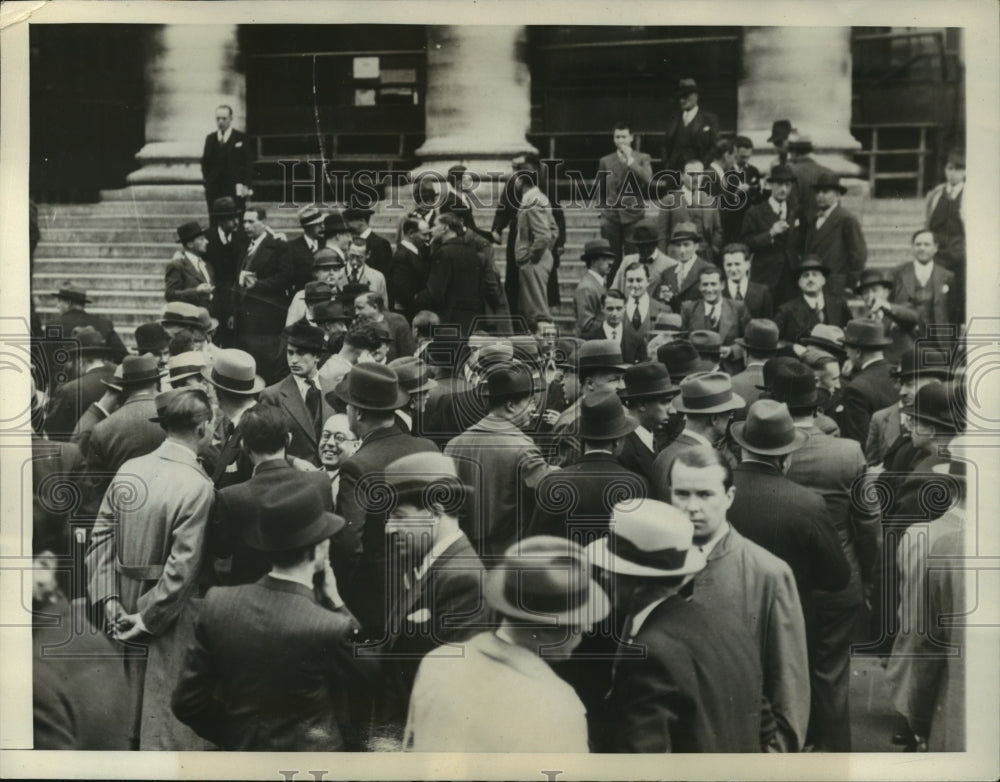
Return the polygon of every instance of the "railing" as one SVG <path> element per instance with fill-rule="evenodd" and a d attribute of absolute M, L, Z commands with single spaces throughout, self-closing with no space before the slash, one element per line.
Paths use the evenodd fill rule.
<path fill-rule="evenodd" d="M 868 135 L 868 143 L 862 151 L 855 153 L 855 158 L 867 159 L 868 178 L 874 196 L 876 184 L 881 181 L 915 181 L 917 198 L 923 197 L 928 160 L 935 150 L 928 144 L 930 134 L 939 129 L 935 123 L 900 123 L 864 124 L 852 125 L 851 129 L 856 135 Z M 893 147 L 888 149 L 880 147 L 880 138 L 884 140 L 884 134 L 880 137 L 880 131 L 901 132 L 916 131 L 917 137 L 916 146 Z M 914 157 L 916 161 L 914 168 L 881 170 L 880 162 L 892 158 L 898 158 L 904 156 Z"/>

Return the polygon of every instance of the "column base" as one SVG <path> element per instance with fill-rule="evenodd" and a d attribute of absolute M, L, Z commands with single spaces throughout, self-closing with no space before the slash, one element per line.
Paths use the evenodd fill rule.
<path fill-rule="evenodd" d="M 130 184 L 157 184 L 202 183 L 202 174 L 200 166 L 201 153 L 186 142 L 156 142 L 145 145 L 136 155 L 136 159 L 143 167 L 130 173 L 125 180 Z"/>

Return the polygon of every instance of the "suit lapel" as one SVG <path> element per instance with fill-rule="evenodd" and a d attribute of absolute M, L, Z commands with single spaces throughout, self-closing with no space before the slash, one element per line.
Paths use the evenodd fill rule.
<path fill-rule="evenodd" d="M 185 252 L 183 255 L 183 261 L 192 276 L 197 279 L 203 282 L 211 282 L 211 279 L 206 279 L 204 275 L 202 275 L 198 269 L 186 254 Z M 207 271 L 209 267 L 207 262 L 203 260 L 204 265 Z"/>
<path fill-rule="evenodd" d="M 282 383 L 280 392 L 284 406 L 293 418 L 305 432 L 311 441 L 315 440 L 316 436 L 311 418 L 299 391 L 293 375 L 289 375 Z"/>

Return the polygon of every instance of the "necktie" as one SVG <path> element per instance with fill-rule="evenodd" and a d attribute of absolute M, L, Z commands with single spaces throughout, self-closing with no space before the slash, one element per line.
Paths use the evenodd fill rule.
<path fill-rule="evenodd" d="M 734 297 L 733 295 L 734 300 L 739 301 L 743 301 L 744 298 L 741 289 L 741 285 L 737 284 L 735 290 Z"/>
<path fill-rule="evenodd" d="M 631 321 L 633 328 L 637 331 L 640 329 L 642 321 L 639 305 L 639 299 L 635 298 L 633 301 L 633 312 Z"/>
<path fill-rule="evenodd" d="M 308 410 L 315 429 L 318 433 L 322 425 L 321 416 L 321 407 L 320 394 L 314 380 L 309 379 L 305 381 L 307 385 L 307 392 L 305 398 L 305 403 Z"/>
<path fill-rule="evenodd" d="M 349 282 L 354 283 L 358 283 L 359 279 L 359 271 L 352 267 L 349 272 L 348 276 Z"/>
<path fill-rule="evenodd" d="M 224 134 L 220 132 L 218 135 L 218 139 L 220 143 L 224 143 Z"/>
<path fill-rule="evenodd" d="M 612 328 L 611 333 L 611 340 L 617 343 L 619 340 L 618 328 Z"/>
<path fill-rule="evenodd" d="M 825 323 L 824 307 L 817 307 L 816 311 L 817 317 L 819 323 Z"/>
<path fill-rule="evenodd" d="M 709 317 L 709 322 L 710 326 L 713 330 L 718 328 L 719 322 L 718 305 L 716 304 L 711 306 Z"/>

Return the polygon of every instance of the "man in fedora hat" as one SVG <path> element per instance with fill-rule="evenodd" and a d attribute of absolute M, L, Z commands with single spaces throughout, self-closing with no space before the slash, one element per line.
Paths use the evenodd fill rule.
<path fill-rule="evenodd" d="M 334 354 L 341 349 L 346 334 L 354 320 L 349 309 L 341 300 L 319 302 L 312 310 L 312 315 L 316 326 L 323 330 L 326 336 L 326 348 L 328 353 Z"/>
<path fill-rule="evenodd" d="M 233 303 L 233 292 L 237 287 L 242 263 L 251 240 L 241 226 L 243 208 L 233 197 L 225 196 L 213 201 L 211 213 L 214 227 L 208 230 L 208 242 L 204 257 L 212 268 L 219 293 L 213 296 L 211 311 L 220 321 L 219 344 L 230 348 L 234 335 L 230 320 Z"/>
<path fill-rule="evenodd" d="M 636 252 L 624 256 L 612 281 L 611 287 L 623 290 L 624 282 L 624 268 L 635 262 L 639 262 L 646 267 L 649 284 L 648 292 L 651 296 L 655 296 L 659 290 L 662 274 L 669 268 L 676 265 L 677 261 L 662 251 L 659 247 L 660 239 L 656 224 L 648 221 L 643 221 L 636 226 L 631 242 L 636 247 Z"/>
<path fill-rule="evenodd" d="M 858 219 L 840 205 L 840 199 L 847 191 L 836 174 L 823 172 L 811 186 L 815 194 L 817 210 L 814 219 L 805 218 L 802 223 L 800 253 L 802 257 L 816 255 L 831 270 L 825 287 L 832 293 L 842 296 L 846 288 L 852 291 L 856 287 L 860 273 L 865 267 L 867 259 L 867 245 Z"/>
<path fill-rule="evenodd" d="M 760 396 L 761 391 L 759 387 L 764 384 L 763 369 L 765 362 L 776 354 L 779 348 L 787 344 L 779 340 L 778 326 L 773 321 L 766 319 L 753 319 L 748 322 L 743 336 L 735 340 L 735 344 L 743 349 L 745 356 L 745 369 L 732 377 L 733 390 L 746 401 L 747 405 L 753 404 Z"/>
<path fill-rule="evenodd" d="M 188 387 L 199 387 L 207 391 L 209 384 L 203 374 L 204 370 L 208 363 L 206 355 L 201 351 L 188 351 L 171 356 L 167 363 L 168 382 L 171 388 L 176 389 Z"/>
<path fill-rule="evenodd" d="M 890 375 L 890 365 L 883 352 L 891 343 L 882 324 L 869 319 L 856 319 L 849 322 L 845 329 L 844 345 L 853 371 L 850 379 L 843 387 L 843 410 L 837 419 L 843 436 L 852 438 L 862 444 L 866 441 L 871 417 L 873 413 L 893 403 L 898 395 Z"/>
<path fill-rule="evenodd" d="M 336 506 L 347 522 L 345 533 L 357 569 L 353 576 L 341 586 L 344 596 L 361 623 L 366 638 L 374 641 L 383 637 L 386 618 L 385 585 L 385 532 L 386 508 L 372 507 L 377 484 L 386 465 L 403 456 L 438 452 L 436 446 L 429 440 L 404 433 L 396 424 L 395 411 L 409 404 L 409 394 L 401 388 L 395 371 L 382 365 L 363 363 L 355 365 L 326 398 L 331 405 L 345 406 L 350 429 L 361 440 L 358 449 L 340 464 L 340 480 Z"/>
<path fill-rule="evenodd" d="M 536 493 L 537 501 L 530 525 L 531 534 L 569 537 L 586 546 L 596 534 L 606 530 L 611 515 L 609 486 L 619 487 L 633 498 L 642 498 L 648 495 L 648 480 L 622 464 L 619 457 L 626 438 L 631 435 L 639 424 L 635 418 L 628 415 L 617 394 L 608 390 L 589 395 L 581 402 L 579 433 L 583 454 L 574 464 L 545 476 L 539 484 Z"/>
<path fill-rule="evenodd" d="M 171 333 L 158 321 L 152 321 L 138 325 L 134 333 L 136 351 L 138 355 L 151 354 L 156 358 L 161 369 L 165 369 L 167 361 L 170 356 L 170 344 L 172 337 Z M 168 309 L 172 306 L 167 304 Z"/>
<path fill-rule="evenodd" d="M 615 506 L 609 534 L 589 544 L 587 551 L 591 563 L 613 577 L 612 595 L 617 610 L 627 615 L 612 674 L 612 684 L 596 731 L 600 751 L 637 753 L 753 752 L 760 751 L 763 681 L 758 653 L 744 624 L 720 607 L 707 608 L 680 592 L 705 567 L 705 556 L 693 542 L 695 527 L 682 510 L 649 499 Z"/>
<path fill-rule="evenodd" d="M 128 353 L 111 321 L 105 317 L 86 312 L 85 305 L 92 303 L 85 289 L 71 282 L 65 282 L 54 295 L 59 316 L 55 324 L 60 327 L 63 338 L 70 338 L 77 328 L 91 327 L 101 334 L 107 347 L 109 359 L 118 364 Z"/>
<path fill-rule="evenodd" d="M 207 469 L 214 484 L 220 488 L 247 480 L 252 475 L 252 465 L 240 448 L 240 425 L 243 414 L 257 403 L 258 398 L 265 387 L 265 381 L 257 374 L 255 361 L 251 355 L 238 349 L 224 349 L 219 351 L 212 364 L 202 369 L 202 376 L 213 388 L 219 411 L 216 428 L 211 446 L 211 456 Z"/>
<path fill-rule="evenodd" d="M 791 196 L 800 208 L 800 218 L 803 225 L 815 221 L 817 212 L 816 193 L 812 186 L 822 174 L 832 175 L 832 171 L 816 162 L 811 156 L 814 149 L 811 137 L 807 133 L 794 129 L 787 138 L 788 159 L 787 164 L 796 177 Z"/>
<path fill-rule="evenodd" d="M 692 541 L 708 563 L 694 578 L 693 601 L 718 615 L 718 622 L 724 622 L 728 612 L 749 631 L 763 672 L 763 695 L 769 717 L 761 724 L 760 743 L 763 750 L 774 752 L 798 752 L 804 745 L 809 714 L 809 678 L 805 623 L 793 573 L 786 563 L 739 533 L 726 518 L 735 496 L 732 467 L 721 453 L 706 446 L 693 446 L 679 453 L 666 477 L 670 504 L 685 513 L 694 528 Z"/>
<path fill-rule="evenodd" d="M 470 515 L 466 533 L 482 556 L 499 556 L 512 543 L 523 536 L 535 506 L 533 494 L 542 478 L 552 469 L 530 437 L 522 431 L 535 415 L 541 383 L 536 381 L 529 366 L 519 361 L 512 361 L 491 370 L 486 378 L 488 414 L 467 430 L 452 439 L 443 450 L 445 454 L 455 459 L 464 482 L 475 487 L 480 498 Z"/>
<path fill-rule="evenodd" d="M 699 107 L 698 85 L 694 78 L 685 77 L 679 80 L 675 93 L 679 110 L 668 119 L 665 131 L 663 151 L 661 157 L 665 171 L 680 172 L 687 161 L 694 159 L 705 161 L 714 147 L 718 135 L 719 123 L 716 114 Z"/>
<path fill-rule="evenodd" d="M 206 257 L 206 251 L 208 247 L 207 229 L 203 228 L 196 222 L 187 222 L 177 228 L 177 240 L 182 246 L 168 262 L 165 273 L 165 298 L 167 302 L 179 301 L 201 306 L 211 307 L 215 286 L 215 271 Z"/>
<path fill-rule="evenodd" d="M 50 440 L 68 441 L 84 411 L 93 403 L 99 401 L 106 389 L 103 380 L 111 380 L 115 367 L 107 362 L 108 349 L 103 336 L 93 327 L 79 327 L 71 337 L 76 343 L 76 359 L 73 378 L 58 386 L 51 392 L 43 429 Z"/>
<path fill-rule="evenodd" d="M 607 290 L 606 278 L 611 265 L 615 260 L 615 254 L 607 239 L 597 239 L 586 242 L 581 258 L 586 267 L 574 292 L 574 304 L 576 319 L 576 332 L 578 336 L 600 324 L 602 308 L 601 299 Z"/>
<path fill-rule="evenodd" d="M 711 371 L 690 375 L 679 382 L 680 394 L 671 401 L 671 407 L 676 412 L 684 414 L 684 428 L 677 437 L 658 453 L 654 461 L 651 485 L 654 495 L 662 499 L 667 499 L 670 465 L 678 454 L 687 448 L 698 445 L 721 449 L 735 413 L 745 407 L 744 399 L 733 392 L 730 376 L 723 372 Z"/>
<path fill-rule="evenodd" d="M 680 392 L 680 388 L 672 383 L 670 375 L 664 365 L 654 360 L 627 367 L 624 376 L 625 388 L 619 392 L 622 401 L 639 425 L 625 437 L 618 458 L 622 465 L 643 478 L 650 484 L 653 480 L 653 464 L 662 442 L 663 429 L 671 415 L 671 401 Z"/>
<path fill-rule="evenodd" d="M 698 287 L 701 270 L 716 268 L 712 263 L 696 255 L 697 244 L 700 240 L 695 224 L 691 222 L 681 222 L 674 226 L 669 236 L 669 254 L 678 261 L 677 265 L 665 270 L 661 276 L 661 286 L 654 297 L 667 304 L 675 313 L 681 310 L 681 302 L 700 299 L 700 293 Z"/>
<path fill-rule="evenodd" d="M 693 374 L 714 371 L 716 367 L 716 362 L 702 357 L 688 338 L 690 334 L 686 331 L 678 331 L 676 337 L 670 341 L 657 347 L 656 360 L 666 367 L 672 380 L 678 383 L 687 377 Z"/>
<path fill-rule="evenodd" d="M 734 471 L 735 500 L 728 513 L 729 521 L 744 535 L 786 562 L 795 576 L 805 617 L 810 657 L 810 675 L 812 704 L 807 742 L 821 751 L 850 751 L 848 699 L 850 629 L 860 603 L 860 583 L 851 584 L 852 572 L 822 495 L 785 477 L 791 462 L 787 456 L 805 446 L 811 435 L 795 425 L 786 404 L 770 399 L 757 401 L 749 410 L 746 421 L 734 425 L 732 436 L 742 449 L 741 463 Z M 818 590 L 839 595 L 819 594 Z"/>
<path fill-rule="evenodd" d="M 313 277 L 313 256 L 325 246 L 324 231 L 324 215 L 317 207 L 310 205 L 302 208 L 297 212 L 297 219 L 303 233 L 294 239 L 285 243 L 284 248 L 287 264 L 292 268 L 292 282 L 288 293 L 298 293 Z M 341 255 L 338 247 L 336 252 Z"/>
<path fill-rule="evenodd" d="M 702 269 L 699 273 L 699 300 L 684 301 L 681 305 L 682 324 L 688 331 L 701 330 L 710 330 L 718 334 L 724 347 L 723 352 L 728 355 L 728 349 L 738 337 L 742 336 L 750 317 L 745 304 L 738 300 L 725 298 L 722 294 L 722 272 L 715 266 Z"/>
<path fill-rule="evenodd" d="M 314 259 L 314 279 L 306 283 L 303 289 L 296 292 L 292 298 L 285 317 L 285 327 L 290 326 L 297 322 L 304 322 L 309 325 L 318 325 L 315 320 L 313 310 L 318 305 L 335 299 L 346 283 L 345 263 L 329 248 L 324 248 L 318 251 Z"/>
<path fill-rule="evenodd" d="M 597 340 L 614 342 L 618 345 L 625 364 L 634 364 L 646 359 L 646 344 L 642 337 L 625 318 L 626 293 L 615 289 L 610 289 L 603 294 L 601 300 L 602 312 L 600 321 L 580 335 L 586 341 Z"/>
<path fill-rule="evenodd" d="M 706 179 L 710 182 L 715 173 L 706 173 L 706 166 L 701 160 L 693 159 L 684 163 L 679 188 L 669 193 L 664 202 L 659 217 L 659 230 L 665 243 L 679 226 L 690 223 L 696 236 L 696 253 L 701 259 L 716 264 L 724 239 L 719 209 L 720 199 L 706 190 Z M 667 249 L 670 255 L 676 258 L 675 250 L 668 245 Z"/>
<path fill-rule="evenodd" d="M 789 137 L 794 129 L 789 119 L 779 119 L 772 122 L 772 131 L 766 142 L 773 145 L 775 150 L 778 152 L 778 156 L 768 168 L 772 168 L 777 165 L 786 165 L 788 157 L 787 145 Z"/>
<path fill-rule="evenodd" d="M 891 343 L 884 351 L 889 362 L 897 365 L 902 355 L 910 351 L 918 334 L 919 317 L 917 311 L 908 306 L 891 302 L 894 283 L 890 276 L 882 270 L 872 269 L 862 272 L 858 288 L 867 310 L 867 317 L 882 324 Z"/>
<path fill-rule="evenodd" d="M 502 617 L 499 628 L 478 634 L 464 644 L 464 651 L 446 645 L 436 649 L 422 660 L 413 690 L 406 727 L 405 748 L 410 751 L 499 752 L 588 752 L 586 711 L 573 689 L 552 670 L 551 663 L 568 657 L 586 631 L 609 614 L 609 598 L 591 577 L 583 549 L 564 539 L 538 535 L 508 548 L 496 568 L 487 573 L 484 592 L 487 605 Z"/>
<path fill-rule="evenodd" d="M 286 355 L 290 375 L 264 389 L 261 395 L 261 402 L 281 407 L 287 417 L 292 435 L 292 440 L 288 448 L 289 454 L 318 466 L 317 445 L 322 424 L 333 411 L 322 396 L 318 381 L 320 360 L 325 352 L 325 335 L 321 329 L 307 324 L 296 323 L 281 332 L 286 344 Z"/>
<path fill-rule="evenodd" d="M 424 360 L 415 356 L 404 356 L 388 361 L 387 366 L 396 372 L 400 383 L 400 387 L 408 393 L 410 398 L 409 404 L 395 412 L 406 433 L 419 432 L 421 428 L 420 423 L 426 402 L 428 393 L 437 386 L 437 381 L 430 375 L 429 368 Z"/>
<path fill-rule="evenodd" d="M 628 123 L 619 121 L 613 129 L 613 139 L 615 151 L 600 158 L 598 168 L 598 185 L 603 198 L 601 213 L 601 236 L 608 241 L 618 262 L 623 257 L 625 245 L 633 245 L 633 235 L 637 225 L 645 215 L 645 192 L 652 178 L 651 155 L 633 149 L 634 138 Z"/>
<path fill-rule="evenodd" d="M 260 492 L 257 511 L 246 530 L 244 541 L 270 562 L 270 571 L 254 583 L 210 589 L 204 601 L 194 637 L 172 697 L 174 715 L 224 751 L 339 751 L 359 748 L 351 741 L 362 726 L 353 723 L 343 704 L 373 685 L 378 674 L 371 663 L 357 658 L 355 647 L 360 627 L 338 598 L 328 557 L 329 540 L 345 524 L 342 518 L 326 510 L 315 488 L 302 478 L 291 478 L 283 486 L 272 485 Z M 324 599 L 317 597 L 313 584 L 319 574 L 325 579 Z"/>
<path fill-rule="evenodd" d="M 776 303 L 780 305 L 793 294 L 794 286 L 790 278 L 790 271 L 793 265 L 794 245 L 790 240 L 793 234 L 792 230 L 799 219 L 797 203 L 789 197 L 796 177 L 791 168 L 785 165 L 776 165 L 769 174 L 770 194 L 768 198 L 749 207 L 744 217 L 740 240 L 752 254 L 749 277 L 752 283 L 764 285 L 772 292 Z"/>
<path fill-rule="evenodd" d="M 200 161 L 206 200 L 210 210 L 217 199 L 224 197 L 234 198 L 241 211 L 252 190 L 254 154 L 250 141 L 244 133 L 232 127 L 233 111 L 229 105 L 219 105 L 215 111 L 216 131 L 206 136 L 202 156 Z"/>
<path fill-rule="evenodd" d="M 101 505 L 86 556 L 89 601 L 103 613 L 108 630 L 116 640 L 145 646 L 146 655 L 123 657 L 131 691 L 125 694 L 134 710 L 133 746 L 139 749 L 198 750 L 209 747 L 172 716 L 169 699 L 183 664 L 185 651 L 193 636 L 195 609 L 191 601 L 200 597 L 206 533 L 214 496 L 212 484 L 196 457 L 212 436 L 212 408 L 206 393 L 197 389 L 170 390 L 149 400 L 153 415 L 144 422 L 161 428 L 161 443 L 153 452 L 124 461 Z M 141 357 L 143 371 L 154 368 L 147 357 Z M 114 415 L 95 429 L 94 437 L 114 419 Z M 123 382 L 135 374 L 127 364 Z M 127 401 L 117 416 L 131 407 Z M 142 499 L 128 503 L 124 498 Z"/>
<path fill-rule="evenodd" d="M 397 749 L 401 746 L 411 693 L 421 658 L 439 645 L 450 644 L 454 650 L 493 623 L 483 597 L 484 566 L 461 528 L 467 504 L 473 500 L 474 489 L 460 481 L 454 461 L 440 454 L 415 453 L 397 459 L 385 467 L 384 480 L 396 499 L 385 526 L 390 555 L 386 570 L 389 587 L 386 591 L 388 618 L 385 637 L 371 652 L 380 659 L 388 687 L 376 710 L 376 741 L 390 741 Z"/>
<path fill-rule="evenodd" d="M 620 290 L 626 294 L 626 304 L 624 319 L 643 340 L 647 340 L 656 318 L 659 314 L 669 312 L 669 307 L 650 295 L 651 284 L 649 278 L 649 268 L 638 260 L 623 265 L 620 274 L 624 284 L 623 288 L 611 288 L 615 290 Z"/>
<path fill-rule="evenodd" d="M 921 333 L 926 333 L 928 325 L 963 322 L 964 294 L 964 284 L 954 272 L 950 271 L 936 261 L 937 241 L 933 232 L 925 229 L 914 232 L 912 239 L 913 261 L 897 266 L 891 273 L 892 298 L 896 305 L 915 309 Z"/>
<path fill-rule="evenodd" d="M 791 273 L 796 279 L 800 294 L 780 305 L 773 319 L 778 324 L 781 338 L 791 342 L 797 342 L 818 324 L 843 327 L 853 316 L 841 292 L 837 292 L 825 284 L 831 270 L 818 256 L 807 256 Z"/>
<path fill-rule="evenodd" d="M 751 318 L 772 318 L 774 309 L 771 291 L 768 285 L 751 281 L 751 258 L 749 248 L 744 244 L 736 242 L 727 245 L 721 250 L 722 264 L 725 275 L 722 293 L 724 297 L 744 304 Z"/>
<path fill-rule="evenodd" d="M 688 335 L 687 339 L 695 349 L 701 359 L 711 362 L 711 370 L 721 369 L 722 357 L 724 348 L 720 335 L 715 331 L 708 329 L 692 330 Z"/>

